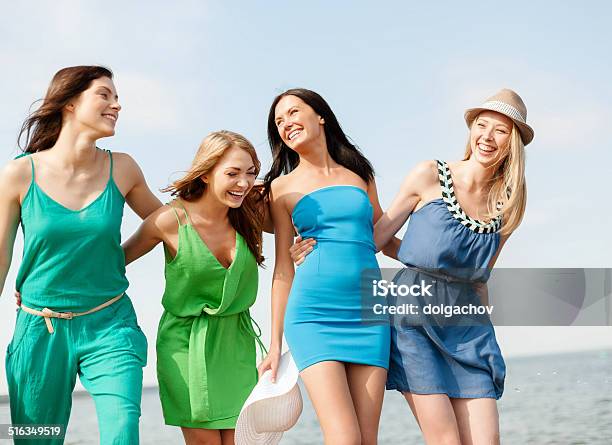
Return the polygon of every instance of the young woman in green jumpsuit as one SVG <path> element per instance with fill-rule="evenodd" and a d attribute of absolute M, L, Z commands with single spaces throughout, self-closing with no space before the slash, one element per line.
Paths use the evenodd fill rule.
<path fill-rule="evenodd" d="M 234 429 L 241 407 L 257 381 L 255 342 L 260 340 L 252 327 L 249 309 L 256 299 L 258 280 L 257 266 L 263 262 L 261 252 L 263 213 L 258 191 L 252 190 L 260 165 L 253 147 L 243 136 L 227 131 L 218 131 L 204 138 L 190 169 L 185 176 L 166 189 L 177 197 L 174 201 L 151 214 L 132 237 L 124 245 L 127 263 L 139 258 L 160 242 L 164 244 L 166 285 L 162 301 L 164 312 L 160 321 L 157 340 L 157 371 L 163 412 L 166 424 L 180 426 L 187 444 L 233 444 Z"/>
<path fill-rule="evenodd" d="M 129 155 L 101 150 L 96 145 L 98 139 L 114 135 L 120 107 L 111 72 L 106 68 L 94 66 L 79 66 L 61 69 L 54 77 L 42 104 L 24 123 L 22 133 L 26 135 L 25 155 L 9 162 L 0 174 L 0 291 L 4 284 L 10 264 L 17 228 L 21 224 L 24 236 L 24 250 L 15 288 L 21 293 L 22 306 L 17 315 L 15 331 L 5 356 L 12 424 L 68 424 L 76 375 L 94 399 L 98 416 L 101 444 L 137 444 L 142 385 L 142 367 L 146 365 L 147 345 L 146 338 L 138 326 L 130 299 L 125 293 L 128 286 L 120 240 L 120 227 L 125 202 L 143 219 L 161 205 L 146 185 L 142 172 Z M 62 439 L 24 440 L 18 443 L 51 444 L 63 443 Z M 54 314 L 64 313 L 62 318 L 52 318 Z"/>

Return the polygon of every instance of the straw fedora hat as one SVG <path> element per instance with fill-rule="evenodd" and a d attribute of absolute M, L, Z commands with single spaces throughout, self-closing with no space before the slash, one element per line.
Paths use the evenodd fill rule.
<path fill-rule="evenodd" d="M 464 114 L 465 120 L 469 128 L 474 120 L 482 111 L 489 110 L 497 112 L 510 118 L 517 127 L 524 145 L 528 145 L 534 138 L 534 130 L 526 123 L 527 111 L 525 104 L 519 95 L 511 89 L 503 89 L 486 100 L 481 106 L 473 108 L 467 109 Z"/>
<path fill-rule="evenodd" d="M 277 373 L 276 383 L 272 383 L 270 369 L 264 373 L 242 407 L 235 429 L 235 445 L 274 445 L 279 443 L 283 433 L 295 425 L 302 411 L 303 405 L 302 397 L 298 384 L 299 371 L 289 351 L 281 356 Z"/>

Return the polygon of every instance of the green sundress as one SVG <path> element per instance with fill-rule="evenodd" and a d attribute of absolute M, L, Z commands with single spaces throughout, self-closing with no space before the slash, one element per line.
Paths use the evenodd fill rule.
<path fill-rule="evenodd" d="M 188 214 L 181 204 L 187 223 L 183 225 L 173 206 L 179 224 L 177 253 L 173 259 L 166 250 L 165 276 L 166 284 L 162 302 L 165 310 L 159 323 L 157 342 L 157 371 L 162 408 L 166 424 L 192 428 L 217 429 L 234 429 L 241 408 L 257 381 L 255 341 L 263 348 L 259 335 L 252 327 L 249 308 L 255 302 L 258 284 L 258 272 L 256 260 L 242 236 L 236 231 L 236 256 L 229 268 L 225 268 L 210 251 L 193 226 Z"/>

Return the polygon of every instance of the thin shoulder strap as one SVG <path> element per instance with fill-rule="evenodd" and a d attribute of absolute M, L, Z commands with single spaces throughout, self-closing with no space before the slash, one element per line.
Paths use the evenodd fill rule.
<path fill-rule="evenodd" d="M 179 204 L 184 213 L 188 225 L 192 225 L 192 223 L 188 213 L 185 208 L 180 198 L 178 198 L 174 201 L 177 202 Z"/>
<path fill-rule="evenodd" d="M 32 157 L 32 153 L 26 152 L 24 152 L 19 154 L 13 158 L 14 160 L 19 159 L 26 156 L 29 156 L 29 158 L 31 166 L 31 183 L 35 182 L 35 172 L 34 165 Z"/>
<path fill-rule="evenodd" d="M 113 160 L 112 151 L 110 150 L 105 150 L 108 152 L 110 161 L 110 177 L 112 180 L 113 170 Z"/>
<path fill-rule="evenodd" d="M 29 158 L 31 166 L 31 183 L 35 183 L 35 170 L 33 160 L 31 155 L 30 154 Z"/>
<path fill-rule="evenodd" d="M 179 227 L 182 225 L 178 212 L 177 212 L 175 207 L 173 206 L 171 202 L 169 202 L 165 205 L 168 205 L 172 210 L 175 215 L 176 218 L 178 223 Z"/>

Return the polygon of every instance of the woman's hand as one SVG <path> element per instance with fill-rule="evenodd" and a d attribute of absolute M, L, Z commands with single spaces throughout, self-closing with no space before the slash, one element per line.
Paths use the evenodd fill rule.
<path fill-rule="evenodd" d="M 271 346 L 267 355 L 262 362 L 258 365 L 258 377 L 261 378 L 262 376 L 268 369 L 271 370 L 271 381 L 275 384 L 281 354 L 280 353 L 280 348 L 276 348 Z"/>
<path fill-rule="evenodd" d="M 295 241 L 293 245 L 289 248 L 291 258 L 296 265 L 300 265 L 304 261 L 306 256 L 313 250 L 316 243 L 314 239 L 310 238 L 303 240 L 301 236 L 298 236 Z"/>
<path fill-rule="evenodd" d="M 486 282 L 476 282 L 472 285 L 474 290 L 478 296 L 482 305 L 487 306 L 488 306 L 489 302 L 488 293 L 488 287 Z"/>
<path fill-rule="evenodd" d="M 21 295 L 19 291 L 15 291 L 14 295 L 16 299 L 16 304 L 19 308 L 21 305 Z"/>

